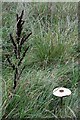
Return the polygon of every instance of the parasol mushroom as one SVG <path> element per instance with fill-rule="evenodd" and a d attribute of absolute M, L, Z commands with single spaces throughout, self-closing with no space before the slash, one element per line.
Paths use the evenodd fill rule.
<path fill-rule="evenodd" d="M 62 107 L 63 97 L 64 97 L 72 95 L 71 94 L 71 90 L 67 88 L 63 87 L 57 87 L 59 88 L 55 88 L 53 91 L 53 95 L 61 98 L 61 105 Z"/>

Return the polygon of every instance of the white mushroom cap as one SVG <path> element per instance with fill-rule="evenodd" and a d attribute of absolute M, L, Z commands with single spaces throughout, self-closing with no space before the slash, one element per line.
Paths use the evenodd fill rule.
<path fill-rule="evenodd" d="M 53 91 L 53 95 L 60 97 L 68 96 L 71 95 L 71 91 L 67 88 L 61 87 L 57 87 L 59 88 L 55 88 Z"/>

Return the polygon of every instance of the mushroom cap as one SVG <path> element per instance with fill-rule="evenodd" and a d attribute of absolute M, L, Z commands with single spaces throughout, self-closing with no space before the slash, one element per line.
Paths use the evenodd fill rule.
<path fill-rule="evenodd" d="M 61 87 L 57 87 L 59 88 L 55 88 L 53 91 L 53 95 L 60 97 L 63 97 L 71 95 L 71 91 L 67 88 Z"/>

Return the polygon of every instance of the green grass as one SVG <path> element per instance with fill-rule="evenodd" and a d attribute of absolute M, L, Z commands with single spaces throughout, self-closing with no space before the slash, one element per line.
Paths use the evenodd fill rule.
<path fill-rule="evenodd" d="M 37 70 L 37 66 L 33 68 L 26 69 L 17 87 L 15 95 L 14 92 L 12 90 L 12 76 L 11 79 L 9 74 L 9 77 L 5 84 L 4 89 L 5 87 L 4 96 L 4 103 L 6 100 L 5 106 L 2 108 L 6 109 L 6 115 L 8 118 L 12 118 L 10 117 L 13 116 L 13 118 L 18 117 L 22 118 L 29 117 L 34 117 L 32 118 L 39 117 L 61 117 L 60 114 L 60 98 L 54 97 L 52 94 L 53 89 L 58 86 L 64 86 L 70 88 L 72 92 L 72 95 L 69 97 L 64 98 L 65 107 L 64 107 L 62 115 L 64 116 L 62 117 L 68 117 L 72 118 L 73 117 L 77 117 L 78 101 L 77 96 L 78 98 L 78 89 L 76 84 L 78 80 L 77 78 L 75 79 L 75 77 L 77 73 L 76 69 L 75 68 L 76 73 L 72 74 L 73 70 L 70 65 L 66 66 L 66 64 L 64 67 L 60 66 L 55 67 L 54 69 L 50 67 L 51 68 L 42 69 L 38 68 Z M 10 96 L 10 91 L 12 94 L 12 99 Z M 6 75 L 5 77 L 8 76 L 8 71 Z M 67 75 L 69 72 L 71 75 Z M 62 71 L 62 72 L 59 71 L 63 70 Z M 68 78 L 71 77 L 72 76 L 72 78 Z M 75 82 L 74 79 L 76 80 Z M 64 113 L 65 110 L 65 115 Z M 5 71 L 4 72 L 5 74 Z"/>
<path fill-rule="evenodd" d="M 79 77 L 78 70 L 77 55 L 78 57 L 77 46 L 78 31 L 77 20 L 77 3 L 43 3 L 45 4 L 39 3 L 24 3 L 26 4 L 20 3 L 15 4 L 9 3 L 3 3 L 3 35 L 2 33 L 3 39 L 3 53 L 6 53 L 6 50 L 11 51 L 11 44 L 8 37 L 10 30 L 15 36 L 15 27 L 13 30 L 13 26 L 15 26 L 15 15 L 17 10 L 19 12 L 23 9 L 25 9 L 25 20 L 26 22 L 24 27 L 24 31 L 26 34 L 26 32 L 31 30 L 32 31 L 32 35 L 28 43 L 30 46 L 30 48 L 23 62 L 23 64 L 27 65 L 22 75 L 15 91 L 13 91 L 13 72 L 10 67 L 9 68 L 6 60 L 4 54 L 3 55 L 3 74 L 2 72 L 3 78 L 2 82 L 3 84 L 3 105 L 2 103 L 3 114 L 4 118 L 11 119 L 12 117 L 15 118 L 25 118 L 29 117 L 32 118 L 55 117 L 53 118 L 68 117 L 73 119 L 75 118 L 76 120 L 78 113 L 78 83 Z M 63 86 L 69 88 L 72 92 L 71 96 L 64 98 L 64 105 L 62 109 L 60 107 L 60 98 L 53 96 L 52 92 L 54 88 L 59 86 Z M 7 10 L 7 6 L 13 6 L 9 8 L 10 10 L 11 11 Z M 26 43 L 25 46 L 26 48 Z"/>
<path fill-rule="evenodd" d="M 58 40 L 56 36 L 54 37 L 51 32 L 47 32 L 49 33 L 43 34 L 43 36 L 37 35 L 35 36 L 34 41 L 34 49 L 33 47 L 35 54 L 35 59 L 38 59 L 36 60 L 42 63 L 48 65 L 46 64 L 54 63 L 63 62 L 67 59 L 70 59 L 68 58 L 70 54 L 71 55 L 70 53 L 71 45 L 70 43 L 66 43 L 66 42 L 62 40 L 61 42 L 59 38 Z"/>

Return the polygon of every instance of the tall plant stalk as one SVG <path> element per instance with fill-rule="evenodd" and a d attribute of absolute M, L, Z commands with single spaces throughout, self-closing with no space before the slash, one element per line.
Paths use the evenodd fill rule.
<path fill-rule="evenodd" d="M 13 53 L 13 54 L 15 57 L 16 64 L 15 65 L 12 61 L 14 60 L 11 60 L 10 55 L 6 55 L 7 60 L 9 64 L 12 68 L 14 72 L 14 77 L 13 88 L 15 89 L 17 85 L 17 81 L 19 80 L 22 73 L 25 68 L 25 66 L 21 67 L 23 63 L 22 62 L 29 48 L 29 46 L 27 47 L 26 48 L 23 52 L 22 50 L 22 46 L 23 48 L 24 44 L 32 33 L 31 31 L 29 34 L 22 36 L 23 25 L 25 21 L 23 20 L 24 10 L 23 10 L 20 15 L 20 17 L 17 13 L 16 18 L 17 16 L 16 32 L 16 35 L 14 39 L 11 33 L 10 34 L 10 39 L 13 46 L 12 48 L 14 52 Z"/>

